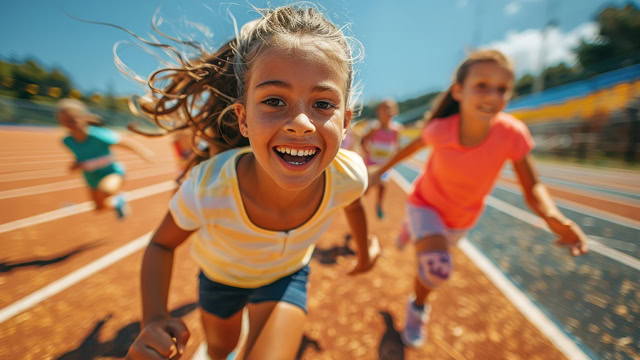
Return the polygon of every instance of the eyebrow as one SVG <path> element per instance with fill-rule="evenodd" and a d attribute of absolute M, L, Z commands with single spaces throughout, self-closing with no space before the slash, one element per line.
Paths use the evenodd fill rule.
<path fill-rule="evenodd" d="M 267 80 L 256 85 L 256 89 L 264 87 L 274 86 L 275 87 L 280 87 L 290 89 L 292 88 L 291 84 L 284 81 L 278 80 Z M 319 92 L 330 91 L 330 92 L 341 93 L 333 86 L 324 84 L 320 84 L 313 87 L 312 92 Z"/>

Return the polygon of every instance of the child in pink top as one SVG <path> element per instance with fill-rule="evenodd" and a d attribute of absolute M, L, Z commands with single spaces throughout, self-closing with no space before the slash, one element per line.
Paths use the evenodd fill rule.
<path fill-rule="evenodd" d="M 398 114 L 398 104 L 393 100 L 388 99 L 381 102 L 376 109 L 378 119 L 378 123 L 362 138 L 361 143 L 363 149 L 365 153 L 365 163 L 370 171 L 375 169 L 386 162 L 395 152 L 399 143 L 399 131 L 402 127 L 393 122 L 393 117 Z M 382 203 L 385 187 L 383 181 L 376 185 L 378 189 L 376 207 L 376 211 L 378 218 L 382 219 L 384 215 L 382 208 Z M 382 180 L 386 180 L 387 174 L 382 175 Z"/>
<path fill-rule="evenodd" d="M 568 247 L 573 256 L 587 252 L 586 237 L 580 228 L 558 210 L 543 184 L 538 181 L 530 151 L 534 144 L 527 127 L 517 119 L 503 112 L 512 93 L 514 78 L 512 62 L 498 51 L 485 50 L 473 53 L 458 67 L 453 85 L 439 98 L 421 136 L 400 150 L 385 164 L 370 175 L 369 186 L 379 183 L 383 173 L 425 146 L 432 146 L 432 152 L 425 169 L 418 178 L 408 200 L 408 229 L 402 232 L 414 241 L 418 262 L 418 273 L 415 283 L 415 295 L 408 300 L 406 323 L 401 335 L 407 346 L 419 346 L 425 341 L 429 307 L 426 303 L 428 295 L 451 275 L 452 263 L 449 249 L 474 226 L 484 207 L 484 199 L 490 192 L 505 161 L 510 160 L 524 191 L 524 196 L 529 206 L 546 221 L 549 227 L 558 237 L 556 244 Z"/>

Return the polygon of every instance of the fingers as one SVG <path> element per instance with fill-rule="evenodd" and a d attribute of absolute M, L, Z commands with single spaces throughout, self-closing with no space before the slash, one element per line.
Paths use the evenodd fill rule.
<path fill-rule="evenodd" d="M 165 328 L 175 339 L 175 344 L 177 345 L 177 349 L 178 355 L 183 355 L 188 340 L 190 336 L 190 332 L 184 323 L 181 319 L 172 319 L 172 321 L 167 324 Z"/>
<path fill-rule="evenodd" d="M 127 355 L 127 359 L 135 360 L 140 359 L 150 360 L 169 359 L 179 359 L 182 354 L 189 336 L 189 332 L 184 325 L 181 320 L 171 319 L 164 324 L 160 324 L 153 326 L 147 326 L 136 340 L 130 349 Z"/>
<path fill-rule="evenodd" d="M 572 241 L 568 241 L 562 238 L 559 238 L 554 241 L 554 245 L 561 247 L 568 247 L 569 251 L 572 256 L 579 256 L 588 253 L 588 247 L 586 241 L 582 241 L 579 239 L 575 239 Z"/>

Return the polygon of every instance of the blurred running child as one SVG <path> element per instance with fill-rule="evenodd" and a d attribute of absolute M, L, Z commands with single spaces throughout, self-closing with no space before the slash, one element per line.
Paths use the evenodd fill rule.
<path fill-rule="evenodd" d="M 364 151 L 366 164 L 371 173 L 378 167 L 386 162 L 394 154 L 398 147 L 399 143 L 399 132 L 403 127 L 393 122 L 393 117 L 398 114 L 398 104 L 393 100 L 388 99 L 381 102 L 376 109 L 377 117 L 378 121 L 368 133 L 362 137 L 361 144 Z M 385 172 L 382 176 L 383 182 L 374 185 L 378 189 L 376 205 L 376 213 L 379 219 L 383 219 L 384 214 L 382 205 L 385 188 L 384 182 L 389 174 Z"/>
<path fill-rule="evenodd" d="M 247 306 L 250 325 L 244 349 L 247 358 L 294 359 L 301 341 L 306 317 L 306 293 L 310 259 L 316 242 L 328 226 L 333 216 L 343 209 L 352 228 L 357 248 L 357 262 L 352 274 L 371 269 L 379 253 L 377 238 L 368 235 L 366 221 L 360 198 L 367 186 L 368 175 L 361 156 L 340 147 L 352 119 L 353 83 L 353 61 L 352 50 L 341 29 L 330 22 L 314 7 L 292 5 L 262 11 L 260 19 L 245 24 L 234 39 L 212 54 L 206 54 L 194 61 L 185 61 L 184 69 L 160 70 L 149 78 L 153 102 L 139 106 L 156 119 L 155 112 L 185 120 L 197 134 L 222 151 L 194 167 L 170 202 L 169 211 L 145 251 L 141 275 L 143 310 L 143 330 L 129 350 L 129 359 L 152 359 L 167 358 L 183 352 L 190 333 L 181 319 L 168 317 L 167 300 L 175 249 L 191 236 L 191 254 L 201 269 L 199 277 L 199 302 L 209 355 L 213 359 L 225 359 L 238 343 L 243 310 Z M 166 86 L 156 89 L 154 80 L 159 73 Z M 205 99 L 200 107 L 190 107 L 198 99 Z"/>
<path fill-rule="evenodd" d="M 541 217 L 558 237 L 555 244 L 568 247 L 573 256 L 584 254 L 587 250 L 586 237 L 580 228 L 558 210 L 543 184 L 539 183 L 534 167 L 534 159 L 529 154 L 534 144 L 527 127 L 517 119 L 503 112 L 512 93 L 514 78 L 513 66 L 510 60 L 497 50 L 483 50 L 471 54 L 457 69 L 453 84 L 437 101 L 432 114 L 420 137 L 401 149 L 384 165 L 370 176 L 370 185 L 377 184 L 384 172 L 426 146 L 432 146 L 432 151 L 425 168 L 416 181 L 414 189 L 408 199 L 408 231 L 416 249 L 418 269 L 415 284 L 415 293 L 408 301 L 405 327 L 402 332 L 403 341 L 410 346 L 420 346 L 426 338 L 426 324 L 429 314 L 428 295 L 451 276 L 453 262 L 449 250 L 474 226 L 484 207 L 484 199 L 490 192 L 505 161 L 511 160 L 528 205 Z M 408 236 L 400 236 L 399 241 L 406 241 Z"/>
<path fill-rule="evenodd" d="M 152 152 L 140 144 L 129 139 L 123 138 L 116 132 L 102 127 L 101 119 L 97 115 L 90 113 L 83 102 L 73 99 L 63 99 L 58 102 L 56 115 L 59 123 L 70 131 L 70 135 L 64 138 L 63 142 L 73 153 L 76 158 L 71 170 L 81 169 L 93 200 L 98 211 L 108 208 L 114 208 L 119 219 L 123 219 L 129 212 L 127 203 L 123 195 L 119 193 L 122 186 L 125 173 L 124 167 L 120 163 L 116 162 L 110 148 L 114 146 L 119 146 L 135 153 L 145 160 L 151 162 Z"/>

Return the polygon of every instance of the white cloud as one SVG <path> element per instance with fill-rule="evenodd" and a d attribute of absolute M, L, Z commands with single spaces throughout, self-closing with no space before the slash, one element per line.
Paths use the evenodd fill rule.
<path fill-rule="evenodd" d="M 457 7 L 460 8 L 464 8 L 468 5 L 469 1 L 470 0 L 457 0 Z"/>
<path fill-rule="evenodd" d="M 540 52 L 542 41 L 542 35 L 543 29 L 528 29 L 521 32 L 508 31 L 505 40 L 493 42 L 481 47 L 499 50 L 503 52 L 512 58 L 515 63 L 517 77 L 527 73 L 536 74 L 540 72 Z M 581 25 L 566 33 L 555 27 L 548 29 L 544 50 L 545 54 L 544 59 L 544 66 L 549 67 L 564 62 L 570 65 L 574 64 L 576 59 L 573 49 L 579 45 L 581 39 L 588 41 L 592 41 L 597 37 L 598 31 L 598 26 L 596 22 L 581 23 Z"/>

